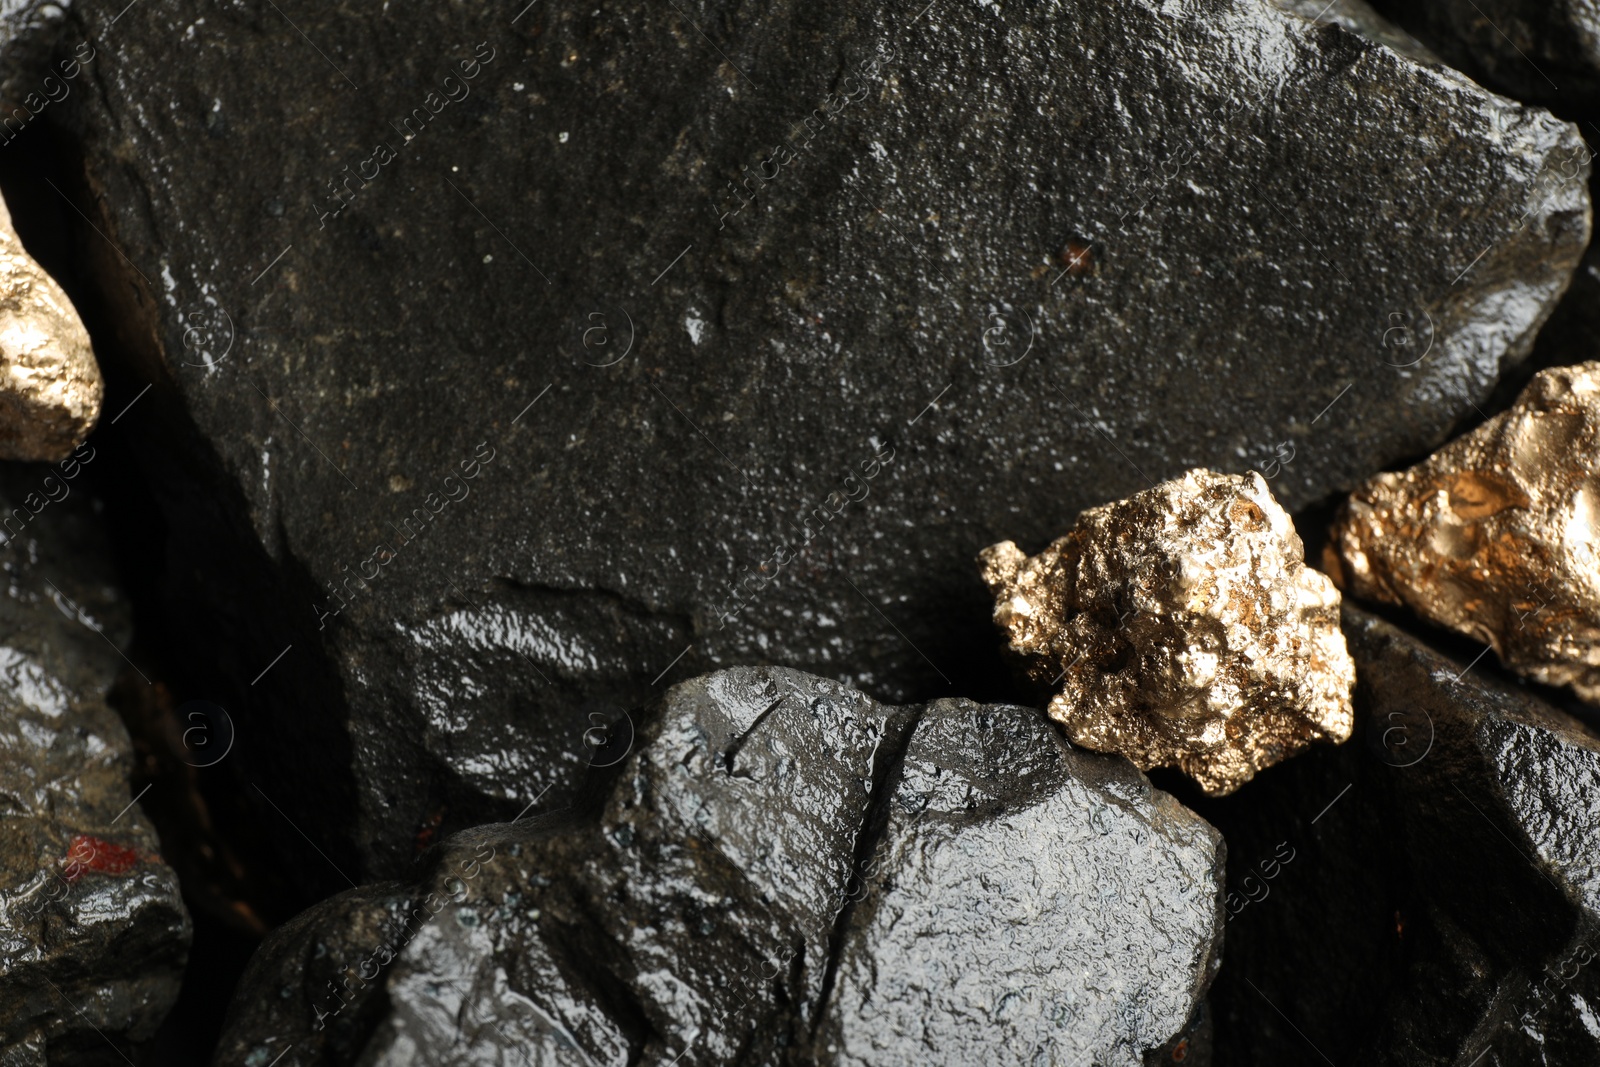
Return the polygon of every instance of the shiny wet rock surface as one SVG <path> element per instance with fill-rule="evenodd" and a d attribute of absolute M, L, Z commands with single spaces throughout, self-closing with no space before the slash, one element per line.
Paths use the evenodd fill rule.
<path fill-rule="evenodd" d="M 900 700 L 976 692 L 993 677 L 971 551 L 1006 537 L 1036 551 L 1078 512 L 1194 466 L 1272 470 L 1274 494 L 1294 509 L 1439 442 L 1526 350 L 1587 241 L 1586 155 L 1573 127 L 1353 34 L 1253 1 L 1018 6 L 628 5 L 606 9 L 393 6 L 377 21 L 337 6 L 259 17 L 186 0 L 120 19 L 112 2 L 74 4 L 61 39 L 105 41 L 59 121 L 82 160 L 68 193 L 107 238 L 82 230 L 131 395 L 153 388 L 124 422 L 170 532 L 172 642 L 198 651 L 193 680 L 261 739 L 238 754 L 240 780 L 283 783 L 278 845 L 306 901 L 344 885 L 288 824 L 322 821 L 321 842 L 364 878 L 400 875 L 420 833 L 512 817 L 545 788 L 567 796 L 580 776 L 593 705 L 636 708 L 672 681 L 727 664 L 782 661 Z M 288 54 L 306 60 L 304 78 L 280 78 Z"/>
<path fill-rule="evenodd" d="M 190 924 L 173 870 L 162 860 L 154 831 L 128 788 L 133 752 L 124 724 L 106 704 L 107 691 L 126 664 L 114 645 L 128 643 L 129 607 L 116 584 L 98 514 L 83 490 L 83 465 L 96 457 L 87 445 L 63 466 L 7 465 L 0 469 L 0 511 L 9 521 L 0 556 L 5 587 L 0 598 L 0 1062 L 16 1066 L 121 1063 L 128 1052 L 151 1039 L 176 998 L 190 939 Z"/>
<path fill-rule="evenodd" d="M 0 1064 L 570 1064 L 774 1063 L 1567 1064 L 1595 1059 L 1593 707 L 1501 673 L 1492 654 L 1410 617 L 1343 613 L 1358 676 L 1352 740 L 1313 747 L 1216 799 L 1182 776 L 1067 747 L 1004 668 L 973 553 L 1002 540 L 1036 555 L 1080 515 L 1198 466 L 1265 479 L 1319 562 L 1336 501 L 1379 472 L 1401 470 L 1508 407 L 1536 369 L 1593 360 L 1597 335 L 1583 26 L 1577 7 L 1477 0 L 1478 11 L 1563 87 L 1549 96 L 1453 1 L 1162 0 L 905 3 L 338 4 L 19 0 L 0 11 L 0 186 L 26 249 L 66 290 L 89 331 L 107 386 L 89 473 L 59 502 L 65 469 L 2 467 L 0 494 L 24 510 L 0 615 L 0 905 Z M 235 740 L 220 763 L 189 749 L 190 700 Z"/>
<path fill-rule="evenodd" d="M 1592 960 L 1600 953 L 1592 814 L 1600 784 L 1600 736 L 1588 724 L 1509 681 L 1467 666 L 1480 647 L 1462 642 L 1447 655 L 1372 614 L 1346 605 L 1343 625 L 1357 668 L 1357 735 L 1349 745 L 1319 751 L 1263 776 L 1251 804 L 1197 804 L 1228 839 L 1226 962 L 1209 996 L 1217 1017 L 1216 1057 L 1219 1063 L 1322 1062 L 1398 1065 L 1494 1062 L 1510 1065 L 1578 1064 L 1593 1060 L 1600 1046 L 1593 1024 L 1600 990 Z"/>
<path fill-rule="evenodd" d="M 274 1055 L 292 1045 L 309 1063 L 498 1063 L 513 1048 L 534 1063 L 971 1063 L 1037 1063 L 1069 1053 L 1085 1062 L 1132 1064 L 1185 1029 L 1218 965 L 1222 844 L 1214 830 L 1149 784 L 1126 760 L 1073 751 L 1037 710 L 953 700 L 891 708 L 834 682 L 779 668 L 735 668 L 674 686 L 596 816 L 558 810 L 467 832 L 442 844 L 418 881 L 352 889 L 300 917 L 267 940 L 236 999 L 218 1062 Z"/>

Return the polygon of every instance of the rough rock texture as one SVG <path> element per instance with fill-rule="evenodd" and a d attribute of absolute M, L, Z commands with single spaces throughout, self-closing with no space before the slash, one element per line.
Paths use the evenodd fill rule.
<path fill-rule="evenodd" d="M 1481 83 L 1521 99 L 1556 106 L 1568 112 L 1591 111 L 1600 106 L 1600 10 L 1589 0 L 1374 0 L 1382 11 L 1454 66 Z"/>
<path fill-rule="evenodd" d="M 926 1064 L 933 1049 L 941 1063 L 1089 1063 L 1131 1067 L 1185 1025 L 1215 971 L 1218 836 L 1126 764 L 1077 752 L 1061 744 L 1046 721 L 1028 708 L 976 708 L 961 700 L 931 704 L 913 736 L 889 805 L 889 821 L 840 951 L 834 994 L 817 1038 L 819 1062 L 879 1067 Z"/>
<path fill-rule="evenodd" d="M 1345 606 L 1345 631 L 1358 672 L 1356 737 L 1350 745 L 1318 749 L 1262 776 L 1247 794 L 1196 805 L 1229 839 L 1226 960 L 1213 991 L 1218 1063 L 1333 1063 L 1405 1067 L 1420 1064 L 1526 1067 L 1590 1063 L 1600 1052 L 1600 841 L 1592 831 L 1600 800 L 1600 736 L 1580 721 L 1470 663 L 1476 648 L 1462 640 L 1448 658 L 1370 614 Z"/>
<path fill-rule="evenodd" d="M 86 438 L 99 416 L 104 386 L 86 329 L 64 291 L 24 250 L 5 207 L 0 204 L 0 459 L 48 462 L 64 461 Z"/>
<path fill-rule="evenodd" d="M 1061 1063 L 1131 1064 L 1176 1034 L 1194 1040 L 1189 1023 L 1218 963 L 1222 845 L 1216 832 L 1151 785 L 1125 761 L 1071 750 L 1036 710 L 943 699 L 925 707 L 889 708 L 837 684 L 784 669 L 735 668 L 673 687 L 596 819 L 558 812 L 463 832 L 433 852 L 419 880 L 355 889 L 317 906 L 271 936 L 257 955 L 234 1003 L 217 1064 L 265 1062 L 292 1044 L 302 1064 L 536 1064 L 969 1064 L 981 1046 L 985 1063 L 1034 1064 L 1053 1052 Z"/>
<path fill-rule="evenodd" d="M 1008 651 L 1035 682 L 1056 691 L 1047 708 L 1076 745 L 1125 755 L 1142 768 L 1178 765 L 1213 795 L 1231 792 L 1263 769 L 1319 740 L 1343 741 L 1350 736 L 1354 671 L 1339 628 L 1339 593 L 1327 576 L 1304 565 L 1303 543 L 1259 472 L 1239 477 L 1198 469 L 1122 500 L 1085 511 L 1064 535 L 1031 559 L 1009 540 L 979 554 L 984 579 L 995 599 L 994 620 L 1006 638 Z"/>
<path fill-rule="evenodd" d="M 261 806 L 308 894 L 343 886 L 289 824 L 331 819 L 318 843 L 364 879 L 403 872 L 419 831 L 510 818 L 549 785 L 562 797 L 583 770 L 588 699 L 635 707 L 672 680 L 728 664 L 781 660 L 902 701 L 967 690 L 986 628 L 970 554 L 1004 536 L 1041 544 L 1081 510 L 1194 467 L 1271 470 L 1279 499 L 1296 508 L 1438 442 L 1528 344 L 1589 234 L 1582 147 L 1573 128 L 1359 38 L 1250 0 L 988 5 L 962 0 L 866 9 L 855 3 L 543 5 L 391 5 L 380 21 L 339 4 L 241 8 L 196 0 L 134 6 L 93 0 L 72 7 L 72 35 L 102 44 L 57 121 L 83 153 L 84 182 L 68 189 L 115 246 L 88 230 L 128 388 L 155 387 L 118 426 L 138 441 L 170 541 L 171 636 L 204 691 L 258 739 L 229 769 L 283 784 L 285 819 Z M 1410 329 L 1429 355 L 1407 366 L 1382 346 L 1386 331 Z"/>
<path fill-rule="evenodd" d="M 57 470 L 21 465 L 0 466 L 0 518 L 6 533 L 0 552 L 6 587 L 0 599 L 0 1064 L 17 1065 L 122 1063 L 122 1051 L 152 1036 L 177 995 L 191 931 L 174 873 L 160 858 L 154 830 L 130 796 L 131 745 L 123 724 L 104 700 L 124 661 L 111 643 L 126 646 L 130 630 L 127 606 L 114 586 L 99 520 L 73 480 L 95 456 L 87 447 Z"/>
<path fill-rule="evenodd" d="M 1355 597 L 1408 607 L 1426 619 L 1492 645 L 1505 665 L 1542 683 L 1571 686 L 1583 698 L 1600 703 L 1600 435 L 1600 361 L 1539 372 L 1512 407 L 1405 472 L 1379 474 L 1354 492 L 1335 526 L 1332 545 L 1343 581 Z"/>

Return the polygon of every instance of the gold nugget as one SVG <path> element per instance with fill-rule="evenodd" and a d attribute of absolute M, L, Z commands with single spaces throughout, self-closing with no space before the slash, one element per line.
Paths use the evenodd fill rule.
<path fill-rule="evenodd" d="M 23 249 L 4 206 L 0 204 L 0 459 L 52 462 L 64 459 L 86 438 L 99 417 L 104 387 L 88 334 L 66 294 Z"/>
<path fill-rule="evenodd" d="M 996 600 L 994 618 L 1031 678 L 1057 691 L 1047 711 L 1079 746 L 1124 755 L 1142 769 L 1176 764 L 1213 796 L 1230 793 L 1265 768 L 1319 740 L 1345 741 L 1352 733 L 1354 668 L 1339 627 L 1340 593 L 1326 576 L 1304 565 L 1302 540 L 1260 475 L 1235 476 L 1197 469 L 1134 496 L 1084 511 L 1062 538 L 1031 559 L 1009 540 L 980 552 L 984 578 Z"/>
<path fill-rule="evenodd" d="M 1404 605 L 1427 619 L 1491 645 L 1507 667 L 1545 684 L 1571 686 L 1585 701 L 1600 702 L 1600 564 L 1596 536 L 1600 523 L 1600 361 L 1541 371 L 1509 409 L 1405 472 L 1379 474 L 1355 490 L 1335 525 L 1330 553 L 1336 549 L 1343 587 L 1357 598 Z"/>

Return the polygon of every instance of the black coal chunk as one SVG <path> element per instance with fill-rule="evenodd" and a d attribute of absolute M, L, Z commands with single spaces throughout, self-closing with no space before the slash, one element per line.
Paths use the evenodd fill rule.
<path fill-rule="evenodd" d="M 1131 1065 L 1187 1027 L 1215 971 L 1220 943 L 1221 840 L 1213 829 L 1151 786 L 1126 760 L 1072 751 L 1037 710 L 956 701 L 892 708 L 836 683 L 780 668 L 736 668 L 672 688 L 598 813 L 550 812 L 461 833 L 436 849 L 419 881 L 364 887 L 325 901 L 270 937 L 252 964 L 231 1013 L 219 1063 L 271 1056 L 292 1045 L 305 1063 L 378 1065 L 423 1062 L 495 1063 L 511 1048 L 539 1063 L 681 1062 L 687 1064 L 970 1063 L 980 1047 L 987 1062 L 1029 1064 L 1066 1048 L 1092 1062 Z"/>

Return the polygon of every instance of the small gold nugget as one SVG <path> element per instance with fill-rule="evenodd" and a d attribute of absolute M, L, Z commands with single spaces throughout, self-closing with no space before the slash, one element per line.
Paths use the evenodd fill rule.
<path fill-rule="evenodd" d="M 994 617 L 1032 680 L 1060 688 L 1047 707 L 1075 745 L 1124 755 L 1142 769 L 1176 764 L 1212 796 L 1230 793 L 1263 769 L 1322 739 L 1343 742 L 1352 734 L 1354 667 L 1339 626 L 1340 593 L 1326 576 L 1304 565 L 1302 542 L 1260 475 L 1236 476 L 1197 469 L 1136 495 L 1083 512 L 1066 534 L 1031 559 L 1009 540 L 980 552 L 984 579 L 996 599 Z"/>
<path fill-rule="evenodd" d="M 1356 489 L 1336 523 L 1330 552 L 1337 550 L 1341 584 L 1356 598 L 1404 605 L 1423 617 L 1490 645 L 1508 667 L 1545 684 L 1571 686 L 1585 701 L 1600 702 L 1600 378 L 1600 361 L 1541 371 L 1511 408 L 1403 473 L 1382 473 Z"/>

